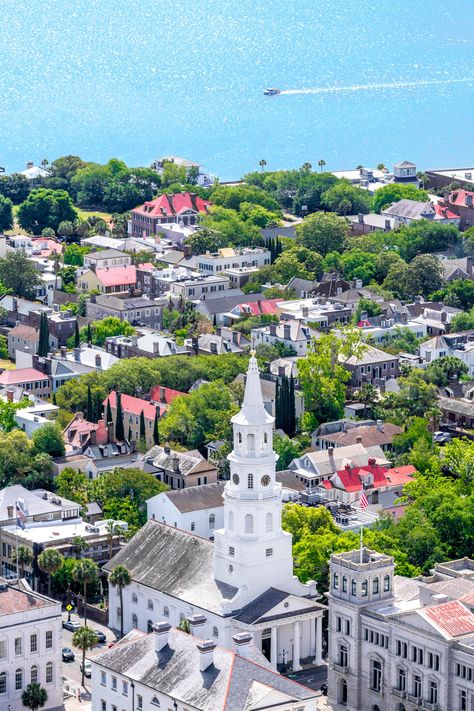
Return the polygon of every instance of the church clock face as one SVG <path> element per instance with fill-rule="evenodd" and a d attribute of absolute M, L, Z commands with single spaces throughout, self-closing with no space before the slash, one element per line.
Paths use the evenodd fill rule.
<path fill-rule="evenodd" d="M 263 486 L 267 486 L 269 485 L 271 480 L 269 475 L 267 474 L 261 478 L 261 483 Z"/>
<path fill-rule="evenodd" d="M 238 474 L 234 473 L 232 479 L 233 483 L 236 485 L 238 485 L 240 481 Z"/>

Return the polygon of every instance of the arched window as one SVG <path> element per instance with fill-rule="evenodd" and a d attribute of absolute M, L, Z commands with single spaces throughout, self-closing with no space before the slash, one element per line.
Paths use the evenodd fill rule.
<path fill-rule="evenodd" d="M 429 683 L 428 694 L 428 700 L 430 704 L 436 705 L 438 702 L 438 686 L 436 682 L 434 681 L 430 681 Z"/>
<path fill-rule="evenodd" d="M 234 530 L 234 515 L 233 511 L 229 511 L 228 518 L 228 522 L 229 530 Z"/>
<path fill-rule="evenodd" d="M 219 636 L 219 632 L 217 627 L 215 626 L 214 625 L 212 633 L 214 637 L 218 638 Z"/>
<path fill-rule="evenodd" d="M 209 517 L 209 529 L 212 530 L 215 528 L 215 514 L 210 514 Z"/>
<path fill-rule="evenodd" d="M 153 624 L 152 620 L 148 620 L 147 623 L 147 632 L 150 633 L 153 631 Z"/>
<path fill-rule="evenodd" d="M 132 627 L 136 629 L 138 628 L 138 618 L 136 614 L 134 613 L 132 616 Z"/>
<path fill-rule="evenodd" d="M 356 594 L 357 596 L 357 584 L 355 579 L 352 579 L 351 584 L 351 594 L 355 596 Z"/>
<path fill-rule="evenodd" d="M 334 589 L 338 589 L 339 587 L 339 575 L 336 571 L 333 575 L 333 585 Z"/>
<path fill-rule="evenodd" d="M 401 691 L 406 691 L 406 671 L 405 669 L 400 667 L 397 671 L 397 689 Z"/>
<path fill-rule="evenodd" d="M 339 686 L 338 700 L 340 704 L 345 705 L 347 704 L 348 695 L 347 684 L 346 680 L 341 678 Z"/>
<path fill-rule="evenodd" d="M 379 578 L 377 577 L 375 577 L 372 582 L 372 590 L 373 594 L 378 594 L 379 592 Z"/>
<path fill-rule="evenodd" d="M 242 436 L 241 432 L 238 432 L 238 444 L 241 444 L 242 442 Z"/>
<path fill-rule="evenodd" d="M 266 530 L 267 532 L 271 532 L 273 529 L 273 517 L 272 513 L 267 513 L 266 516 Z"/>
<path fill-rule="evenodd" d="M 35 665 L 34 664 L 31 668 L 31 673 L 30 680 L 32 684 L 34 683 L 38 683 L 38 667 Z"/>
<path fill-rule="evenodd" d="M 342 581 L 342 590 L 343 592 L 347 592 L 348 587 L 347 585 L 348 581 L 347 576 L 343 576 Z"/>
<path fill-rule="evenodd" d="M 377 705 L 373 705 L 372 707 L 372 711 L 380 711 L 380 707 Z"/>
<path fill-rule="evenodd" d="M 255 451 L 255 435 L 253 434 L 248 434 L 247 437 L 247 449 L 249 453 L 254 453 Z"/>
<path fill-rule="evenodd" d="M 138 601 L 138 597 L 136 593 L 133 593 L 132 596 L 132 601 L 133 603 L 137 603 Z"/>
<path fill-rule="evenodd" d="M 380 692 L 382 685 L 382 666 L 381 662 L 377 659 L 372 659 L 370 665 L 370 687 L 373 691 Z"/>
<path fill-rule="evenodd" d="M 338 662 L 339 666 L 343 667 L 347 667 L 348 665 L 348 649 L 346 645 L 342 644 L 339 645 L 338 656 Z"/>
<path fill-rule="evenodd" d="M 15 673 L 15 690 L 21 690 L 23 687 L 23 673 L 22 669 L 17 669 Z"/>
<path fill-rule="evenodd" d="M 154 606 L 153 601 L 150 599 L 148 599 L 148 601 L 147 605 L 148 609 L 153 610 Z"/>
<path fill-rule="evenodd" d="M 249 473 L 248 476 L 248 489 L 253 489 L 254 483 L 254 478 L 252 473 Z"/>
<path fill-rule="evenodd" d="M 389 591 L 390 589 L 390 577 L 389 575 L 385 575 L 384 578 L 384 592 Z"/>
<path fill-rule="evenodd" d="M 417 698 L 421 698 L 422 692 L 422 679 L 420 675 L 416 674 L 413 677 L 413 695 Z"/>
<path fill-rule="evenodd" d="M 363 596 L 367 596 L 368 592 L 368 584 L 367 580 L 363 580 L 361 584 L 361 595 Z"/>
<path fill-rule="evenodd" d="M 184 621 L 185 620 L 185 616 L 184 613 L 181 612 L 179 616 L 180 623 Z"/>
<path fill-rule="evenodd" d="M 265 431 L 263 438 L 264 444 L 267 444 L 268 442 L 268 435 Z"/>
<path fill-rule="evenodd" d="M 246 514 L 245 517 L 245 533 L 249 533 L 249 534 L 253 533 L 253 515 L 251 514 Z"/>
<path fill-rule="evenodd" d="M 166 605 L 163 610 L 163 614 L 165 617 L 169 617 L 169 609 Z"/>
<path fill-rule="evenodd" d="M 7 690 L 7 677 L 5 672 L 1 672 L 3 673 L 0 673 L 0 694 L 5 694 Z"/>
<path fill-rule="evenodd" d="M 52 662 L 48 662 L 46 666 L 46 683 L 52 683 L 53 681 L 53 664 Z"/>

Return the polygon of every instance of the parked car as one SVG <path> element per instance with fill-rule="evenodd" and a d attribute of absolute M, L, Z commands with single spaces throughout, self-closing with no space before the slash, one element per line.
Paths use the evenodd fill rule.
<path fill-rule="evenodd" d="M 97 637 L 97 640 L 99 644 L 102 644 L 106 642 L 106 635 L 101 631 L 97 629 L 95 629 L 93 630 Z"/>
<path fill-rule="evenodd" d="M 438 431 L 433 434 L 433 441 L 441 445 L 452 441 L 452 436 L 450 433 L 439 431 Z"/>
<path fill-rule="evenodd" d="M 62 658 L 63 662 L 72 662 L 75 660 L 75 656 L 73 651 L 68 647 L 66 647 L 62 649 Z"/>
<path fill-rule="evenodd" d="M 85 677 L 90 678 L 91 676 L 92 667 L 91 666 L 91 662 L 88 660 L 86 660 L 84 666 L 82 662 L 80 664 L 80 670 L 82 674 L 83 668 Z"/>
<path fill-rule="evenodd" d="M 81 628 L 81 624 L 79 622 L 73 620 L 69 620 L 63 621 L 62 625 L 62 627 L 72 632 L 74 632 Z"/>

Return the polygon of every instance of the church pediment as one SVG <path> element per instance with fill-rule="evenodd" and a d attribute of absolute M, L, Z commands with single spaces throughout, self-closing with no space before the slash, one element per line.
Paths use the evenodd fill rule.
<path fill-rule="evenodd" d="M 237 622 L 241 622 L 247 624 L 257 624 L 263 622 L 292 617 L 308 612 L 312 612 L 319 609 L 323 609 L 323 607 L 314 601 L 273 588 L 270 588 L 242 609 L 235 618 Z"/>

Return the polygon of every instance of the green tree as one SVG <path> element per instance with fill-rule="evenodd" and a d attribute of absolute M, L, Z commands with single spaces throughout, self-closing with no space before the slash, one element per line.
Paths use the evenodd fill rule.
<path fill-rule="evenodd" d="M 33 559 L 33 554 L 31 549 L 24 545 L 20 545 L 12 551 L 12 560 L 16 563 L 18 576 L 20 578 L 24 578 L 25 574 L 25 567 L 31 566 Z"/>
<path fill-rule="evenodd" d="M 125 439 L 124 426 L 123 410 L 121 402 L 121 394 L 119 390 L 116 394 L 116 410 L 115 431 L 115 435 L 116 441 L 122 442 Z"/>
<path fill-rule="evenodd" d="M 49 329 L 47 316 L 46 312 L 42 312 L 40 319 L 39 337 L 38 348 L 38 355 L 42 357 L 47 357 L 49 350 Z"/>
<path fill-rule="evenodd" d="M 35 682 L 31 682 L 22 693 L 22 704 L 32 711 L 36 711 L 41 708 L 46 704 L 48 697 L 46 690 L 39 684 Z"/>
<path fill-rule="evenodd" d="M 64 220 L 59 223 L 57 230 L 57 234 L 61 237 L 70 238 L 74 233 L 74 226 L 72 220 Z"/>
<path fill-rule="evenodd" d="M 440 262 L 435 256 L 426 254 L 415 257 L 410 265 L 403 263 L 394 264 L 390 269 L 383 283 L 383 287 L 397 295 L 402 299 L 411 299 L 418 295 L 427 296 L 441 288 L 443 283 L 442 266 Z"/>
<path fill-rule="evenodd" d="M 40 570 L 48 575 L 48 597 L 51 597 L 51 583 L 52 575 L 60 570 L 64 562 L 64 558 L 60 552 L 53 548 L 47 548 L 42 551 L 38 557 L 38 566 Z"/>
<path fill-rule="evenodd" d="M 52 190 L 43 188 L 39 188 L 31 191 L 27 198 L 19 207 L 17 216 L 20 226 L 28 232 L 35 234 L 40 234 L 45 227 L 49 227 L 56 231 L 60 223 L 64 221 L 73 221 L 77 218 L 77 214 L 70 196 L 66 191 L 60 190 Z"/>
<path fill-rule="evenodd" d="M 74 632 L 72 641 L 73 645 L 82 651 L 82 679 L 81 683 L 84 688 L 85 682 L 85 670 L 86 652 L 93 649 L 97 643 L 97 636 L 93 629 L 85 625 L 75 632 Z"/>
<path fill-rule="evenodd" d="M 360 279 L 365 284 L 370 283 L 375 277 L 377 269 L 377 258 L 374 254 L 357 249 L 353 249 L 342 254 L 341 259 L 341 264 L 345 279 Z"/>
<path fill-rule="evenodd" d="M 6 198 L 11 200 L 14 205 L 18 205 L 26 199 L 30 190 L 30 184 L 28 179 L 20 173 L 14 173 L 10 175 L 0 175 L 0 194 Z"/>
<path fill-rule="evenodd" d="M 430 295 L 430 300 L 441 301 L 446 305 L 468 311 L 474 306 L 474 281 L 468 280 L 463 280 L 459 279 L 447 283 L 439 290 Z"/>
<path fill-rule="evenodd" d="M 83 558 L 78 560 L 74 570 L 74 579 L 82 585 L 83 593 L 84 621 L 84 627 L 87 627 L 87 593 L 88 585 L 96 582 L 98 577 L 98 565 L 92 560 L 87 558 Z"/>
<path fill-rule="evenodd" d="M 155 415 L 153 427 L 153 441 L 154 445 L 159 445 L 160 443 L 159 428 L 159 424 L 160 412 L 159 407 L 155 407 Z"/>
<path fill-rule="evenodd" d="M 321 171 L 321 173 L 326 164 L 326 161 L 324 159 L 320 159 L 318 162 L 318 165 Z"/>
<path fill-rule="evenodd" d="M 87 398 L 86 419 L 87 421 L 92 422 L 94 421 L 94 407 L 92 399 L 91 387 L 89 384 L 87 387 Z"/>
<path fill-rule="evenodd" d="M 13 228 L 13 204 L 11 200 L 7 198 L 0 194 L 0 233 L 2 233 Z"/>
<path fill-rule="evenodd" d="M 277 465 L 277 471 L 281 471 L 287 469 L 292 460 L 300 456 L 302 449 L 297 440 L 291 439 L 287 435 L 281 436 L 275 434 L 273 438 L 273 446 L 274 450 L 278 456 Z"/>
<path fill-rule="evenodd" d="M 367 414 L 367 411 L 371 411 L 378 399 L 378 392 L 376 388 L 370 383 L 364 383 L 355 394 L 355 398 L 364 405 L 364 409 L 363 414 L 364 418 Z"/>
<path fill-rule="evenodd" d="M 123 536 L 124 532 L 122 526 L 113 520 L 109 520 L 106 525 L 106 536 L 109 548 L 109 560 L 111 560 L 113 556 L 113 543 L 114 539 Z"/>
<path fill-rule="evenodd" d="M 33 432 L 32 441 L 36 452 L 42 452 L 48 454 L 53 458 L 65 456 L 65 445 L 60 427 L 56 423 L 52 422 L 43 425 Z"/>
<path fill-rule="evenodd" d="M 121 612 L 120 617 L 120 638 L 123 638 L 123 620 L 124 616 L 123 612 L 124 608 L 123 603 L 123 589 L 132 583 L 132 578 L 128 569 L 123 565 L 120 564 L 115 566 L 111 572 L 109 578 L 109 584 L 118 588 L 120 603 L 120 608 Z"/>
<path fill-rule="evenodd" d="M 349 233 L 349 227 L 346 220 L 334 214 L 328 213 L 316 213 L 309 216 L 300 224 L 296 227 L 296 239 L 297 243 L 307 248 L 324 256 L 330 251 L 343 251 L 345 241 Z"/>
<path fill-rule="evenodd" d="M 373 199 L 373 203 L 372 207 L 375 213 L 380 214 L 381 210 L 389 205 L 402 199 L 408 199 L 422 202 L 426 202 L 428 199 L 428 195 L 425 191 L 419 190 L 413 185 L 407 184 L 392 183 L 377 190 Z"/>
<path fill-rule="evenodd" d="M 40 273 L 33 261 L 29 259 L 23 250 L 10 251 L 2 258 L 0 258 L 0 283 L 18 297 L 28 299 L 35 299 L 36 293 L 36 287 L 41 284 Z"/>
<path fill-rule="evenodd" d="M 122 321 L 116 317 L 109 316 L 94 322 L 82 328 L 80 332 L 80 341 L 91 342 L 95 345 L 102 346 L 105 344 L 106 338 L 118 335 L 130 336 L 135 333 L 135 330 L 128 321 Z"/>
<path fill-rule="evenodd" d="M 90 247 L 81 247 L 75 243 L 67 245 L 64 251 L 64 265 L 83 266 L 84 262 L 84 256 L 90 252 Z"/>
<path fill-rule="evenodd" d="M 55 477 L 56 493 L 60 496 L 73 501 L 79 504 L 84 508 L 88 501 L 88 479 L 84 473 L 70 467 L 66 467 Z"/>
<path fill-rule="evenodd" d="M 262 269 L 261 273 L 272 278 L 272 280 L 284 284 L 288 283 L 292 278 L 297 277 L 302 279 L 317 280 L 322 276 L 324 269 L 324 261 L 321 255 L 305 247 L 293 243 L 289 248 L 284 250 L 276 259 L 271 267 Z"/>
<path fill-rule="evenodd" d="M 425 371 L 426 378 L 438 386 L 445 386 L 454 381 L 458 380 L 469 373 L 469 368 L 465 363 L 455 356 L 445 356 L 437 359 L 433 362 L 429 364 Z"/>
<path fill-rule="evenodd" d="M 212 203 L 225 208 L 240 211 L 243 204 L 251 204 L 260 206 L 273 213 L 279 213 L 280 207 L 277 200 L 269 196 L 268 192 L 260 188 L 253 186 L 240 185 L 235 187 L 219 186 L 212 191 Z"/>
<path fill-rule="evenodd" d="M 343 179 L 339 181 L 321 195 L 321 200 L 322 206 L 329 211 L 340 214 L 356 214 L 361 213 L 366 215 L 370 210 L 372 199 L 368 192 L 351 184 L 348 180 Z"/>
<path fill-rule="evenodd" d="M 74 535 L 71 542 L 72 544 L 73 549 L 75 552 L 77 557 L 81 556 L 82 552 L 87 546 L 87 544 L 85 538 L 79 535 Z"/>

